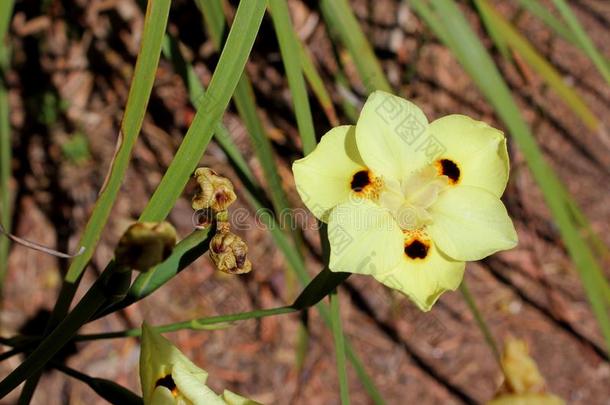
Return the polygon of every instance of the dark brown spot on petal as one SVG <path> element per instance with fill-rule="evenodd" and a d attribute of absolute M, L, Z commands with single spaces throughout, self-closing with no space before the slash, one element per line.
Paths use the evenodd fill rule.
<path fill-rule="evenodd" d="M 449 159 L 442 159 L 437 162 L 437 166 L 441 175 L 446 175 L 449 179 L 451 184 L 455 184 L 459 181 L 461 172 L 459 166 L 453 161 Z"/>
<path fill-rule="evenodd" d="M 236 265 L 239 268 L 243 268 L 246 260 L 246 255 L 235 255 Z"/>
<path fill-rule="evenodd" d="M 167 388 L 171 391 L 174 396 L 177 396 L 178 393 L 176 385 L 171 375 L 168 375 L 160 379 L 159 378 L 155 384 L 155 387 L 160 386 L 166 387 Z"/>
<path fill-rule="evenodd" d="M 361 191 L 372 182 L 369 171 L 367 170 L 363 170 L 356 172 L 353 176 L 351 181 L 350 186 L 352 190 L 357 192 Z"/>
<path fill-rule="evenodd" d="M 425 242 L 418 239 L 413 239 L 406 243 L 404 248 L 404 252 L 409 258 L 414 259 L 423 259 L 427 257 L 428 253 L 430 247 L 428 243 Z"/>

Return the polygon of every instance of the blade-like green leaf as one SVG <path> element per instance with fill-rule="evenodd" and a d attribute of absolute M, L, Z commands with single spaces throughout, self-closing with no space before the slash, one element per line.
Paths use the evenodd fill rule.
<path fill-rule="evenodd" d="M 64 317 L 68 310 L 84 270 L 92 256 L 103 229 L 107 221 L 129 164 L 132 149 L 135 144 L 141 128 L 154 82 L 161 49 L 161 44 L 168 18 L 170 4 L 169 0 L 149 1 L 144 24 L 141 44 L 122 122 L 117 142 L 117 147 L 105 180 L 91 215 L 80 239 L 80 245 L 85 247 L 84 252 L 73 260 L 66 274 L 48 324 L 48 328 L 53 327 Z M 19 403 L 28 404 L 38 382 L 39 374 L 28 382 L 22 391 Z"/>
<path fill-rule="evenodd" d="M 565 0 L 552 0 L 555 6 L 558 10 L 573 34 L 575 39 L 585 53 L 595 65 L 605 80 L 610 86 L 610 65 L 597 49 L 590 37 L 589 37 Z"/>
<path fill-rule="evenodd" d="M 351 273 L 345 272 L 332 272 L 326 267 L 321 271 L 319 272 L 313 280 L 309 282 L 305 288 L 296 299 L 292 306 L 296 308 L 302 309 L 310 307 L 316 304 L 333 291 L 352 274 Z"/>
<path fill-rule="evenodd" d="M 323 109 L 332 127 L 333 126 L 339 126 L 339 121 L 332 100 L 320 75 L 312 59 L 311 55 L 302 42 L 299 39 L 300 55 L 303 72 L 311 88 Z"/>
<path fill-rule="evenodd" d="M 458 6 L 451 0 L 433 0 L 434 8 L 444 28 L 443 39 L 489 101 L 495 108 L 497 113 L 508 128 L 524 155 L 530 169 L 544 196 L 546 202 L 558 227 L 569 254 L 579 270 L 584 287 L 607 344 L 610 349 L 610 324 L 603 294 L 600 289 L 599 282 L 603 278 L 601 270 L 586 242 L 579 233 L 579 228 L 572 221 L 569 207 L 564 195 L 564 188 L 556 174 L 546 162 L 528 126 L 524 120 L 506 84 L 490 56 L 467 22 Z"/>
<path fill-rule="evenodd" d="M 566 103 L 590 130 L 597 131 L 599 127 L 599 122 L 597 118 L 591 111 L 584 101 L 572 87 L 568 86 L 561 75 L 554 66 L 547 61 L 507 20 L 490 5 L 487 0 L 475 0 L 475 3 L 483 16 L 488 27 L 494 27 L 493 29 L 502 39 L 502 43 L 507 44 L 519 54 L 529 65 L 535 69 L 538 73 L 546 82 Z"/>
<path fill-rule="evenodd" d="M 199 101 L 203 96 L 205 91 L 191 64 L 186 61 L 180 51 L 178 42 L 172 35 L 166 35 L 164 42 L 163 51 L 164 56 L 171 60 L 175 69 L 181 76 L 187 88 L 191 104 L 196 107 Z M 240 176 L 240 180 L 245 183 L 249 189 L 254 190 L 262 196 L 262 189 L 256 185 L 256 180 L 245 159 L 233 141 L 226 127 L 220 121 L 216 126 L 213 137 L 230 159 L 232 165 Z M 204 7 L 209 3 L 203 2 Z"/>
<path fill-rule="evenodd" d="M 140 218 L 144 221 L 156 221 L 164 219 L 168 214 L 179 196 L 202 156 L 226 108 L 238 82 L 253 44 L 265 10 L 266 4 L 265 0 L 250 0 L 240 2 L 224 48 L 208 88 L 197 108 L 197 112 L 191 125 L 172 162 Z"/>
<path fill-rule="evenodd" d="M 326 24 L 329 29 L 336 31 L 338 36 L 350 53 L 351 57 L 355 64 L 361 79 L 364 85 L 369 92 L 376 90 L 392 91 L 390 86 L 376 57 L 374 52 L 364 34 L 347 0 L 321 0 L 319 4 Z"/>
<path fill-rule="evenodd" d="M 225 27 L 225 19 L 223 11 L 223 0 L 195 0 L 195 2 L 204 17 L 206 25 L 213 26 L 206 31 L 211 35 L 213 41 L 219 49 L 222 43 Z"/>
<path fill-rule="evenodd" d="M 140 131 L 154 82 L 158 63 L 160 56 L 162 41 L 169 13 L 170 1 L 166 0 L 149 1 L 142 37 L 142 41 L 132 81 L 117 143 L 117 149 L 98 199 L 80 241 L 80 245 L 86 248 L 85 252 L 73 260 L 65 278 L 66 284 L 75 284 L 92 255 L 102 230 L 107 221 L 111 209 L 119 190 L 130 160 L 131 152 Z"/>
<path fill-rule="evenodd" d="M 540 19 L 557 34 L 569 42 L 579 47 L 579 44 L 571 30 L 559 19 L 554 16 L 552 12 L 545 7 L 539 0 L 519 0 L 521 5 L 531 13 Z"/>
<path fill-rule="evenodd" d="M 143 400 L 142 398 L 126 388 L 112 381 L 101 378 L 92 377 L 64 365 L 58 364 L 53 364 L 54 367 L 67 375 L 72 377 L 86 384 L 100 396 L 111 404 L 118 405 L 143 405 Z"/>
<path fill-rule="evenodd" d="M 286 0 L 268 0 L 269 7 L 275 31 L 279 41 L 281 55 L 292 96 L 298 129 L 303 145 L 303 151 L 305 155 L 309 154 L 315 147 L 317 143 L 314 131 L 313 121 L 303 74 L 301 58 L 300 45 L 293 27 L 288 7 Z"/>
<path fill-rule="evenodd" d="M 213 228 L 209 227 L 207 228 L 195 231 L 179 242 L 173 249 L 171 254 L 165 261 L 143 273 L 140 273 L 136 278 L 124 299 L 108 307 L 104 308 L 94 316 L 93 320 L 126 307 L 146 297 L 151 294 L 175 276 L 207 251 L 209 247 L 209 243 L 214 234 Z"/>

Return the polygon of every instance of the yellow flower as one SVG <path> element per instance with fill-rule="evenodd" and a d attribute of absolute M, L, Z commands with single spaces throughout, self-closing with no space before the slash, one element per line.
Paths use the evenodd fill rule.
<path fill-rule="evenodd" d="M 429 310 L 443 292 L 457 289 L 462 279 L 466 261 L 479 260 L 498 251 L 513 248 L 517 243 L 517 234 L 500 198 L 507 184 L 509 164 L 505 138 L 502 132 L 486 124 L 461 115 L 446 116 L 429 124 L 423 112 L 411 102 L 378 90 L 369 97 L 355 126 L 340 126 L 330 130 L 311 154 L 293 164 L 296 187 L 303 201 L 316 217 L 328 224 L 328 233 L 331 249 L 330 270 L 372 275 L 381 282 L 405 294 L 423 310 Z"/>
<path fill-rule="evenodd" d="M 194 364 L 166 339 L 145 323 L 142 326 L 142 345 L 140 359 L 140 377 L 143 394 L 144 405 L 261 405 L 253 401 L 245 398 L 226 390 L 219 396 L 215 392 L 205 385 L 208 373 Z"/>

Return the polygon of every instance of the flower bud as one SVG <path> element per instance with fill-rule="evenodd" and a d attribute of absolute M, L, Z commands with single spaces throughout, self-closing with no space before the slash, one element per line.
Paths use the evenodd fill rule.
<path fill-rule="evenodd" d="M 529 355 L 527 346 L 524 341 L 516 339 L 509 339 L 506 343 L 501 359 L 502 369 L 505 376 L 505 381 L 499 392 L 494 399 L 488 402 L 487 405 L 510 405 L 514 404 L 527 405 L 564 405 L 564 401 L 560 398 L 550 393 L 546 392 L 545 381 L 533 359 Z"/>
<path fill-rule="evenodd" d="M 256 405 L 257 403 L 226 390 L 221 397 L 206 385 L 208 373 L 194 364 L 169 341 L 145 323 L 142 326 L 142 341 L 140 359 L 140 376 L 144 405 L 183 405 L 187 404 L 198 405 Z"/>
<path fill-rule="evenodd" d="M 227 230 L 224 232 L 218 232 L 212 239 L 210 243 L 210 257 L 218 270 L 231 274 L 241 274 L 251 272 L 251 264 L 247 257 L 248 248 L 246 244 L 241 238 Z"/>
<path fill-rule="evenodd" d="M 138 222 L 131 225 L 125 232 L 119 241 L 115 254 L 117 263 L 129 268 L 141 271 L 145 271 L 167 259 L 171 253 L 176 242 L 176 232 L 173 226 L 167 222 Z"/>
<path fill-rule="evenodd" d="M 210 208 L 217 212 L 226 210 L 237 198 L 234 189 L 233 185 L 229 179 L 219 175 L 214 171 L 208 168 L 198 168 L 193 175 L 200 187 L 200 191 L 193 196 L 192 203 L 192 208 L 197 210 Z"/>

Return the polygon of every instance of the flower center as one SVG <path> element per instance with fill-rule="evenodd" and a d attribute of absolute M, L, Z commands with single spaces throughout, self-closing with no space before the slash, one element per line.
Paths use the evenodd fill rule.
<path fill-rule="evenodd" d="M 456 184 L 460 180 L 460 176 L 461 172 L 459 166 L 453 161 L 449 159 L 439 159 L 435 164 L 439 174 L 447 176 L 450 184 Z"/>
<path fill-rule="evenodd" d="M 415 240 L 410 241 L 405 244 L 404 251 L 407 256 L 412 259 L 423 259 L 428 255 L 429 245 L 422 241 L 418 239 L 413 239 Z"/>
<path fill-rule="evenodd" d="M 155 384 L 155 387 L 162 386 L 169 389 L 174 397 L 177 397 L 178 393 L 178 390 L 176 385 L 171 375 L 172 374 L 169 374 L 157 380 Z"/>
<path fill-rule="evenodd" d="M 382 186 L 382 182 L 380 178 L 374 176 L 370 170 L 367 169 L 361 170 L 353 174 L 350 183 L 350 187 L 356 196 L 377 200 L 379 197 L 379 193 Z"/>
<path fill-rule="evenodd" d="M 408 231 L 413 230 L 420 229 L 431 222 L 432 218 L 428 210 L 437 199 L 440 192 L 446 188 L 451 180 L 448 175 L 444 174 L 440 175 L 437 169 L 434 165 L 429 165 L 421 171 L 411 174 L 399 181 L 395 180 L 385 181 L 383 190 L 380 197 L 379 203 L 390 211 L 401 228 Z M 413 249 L 418 249 L 418 246 L 414 246 Z M 405 253 L 408 253 L 405 246 Z"/>

